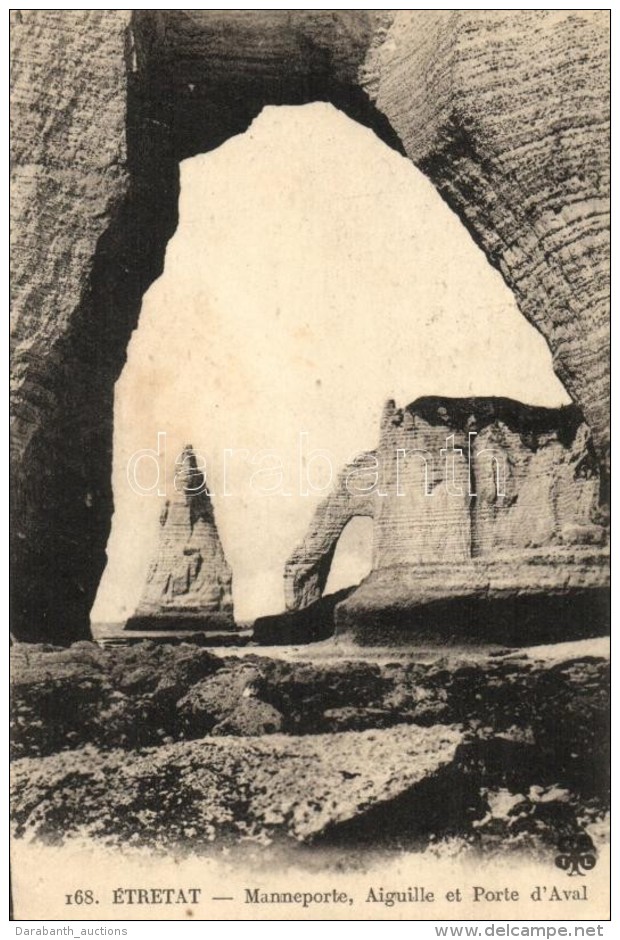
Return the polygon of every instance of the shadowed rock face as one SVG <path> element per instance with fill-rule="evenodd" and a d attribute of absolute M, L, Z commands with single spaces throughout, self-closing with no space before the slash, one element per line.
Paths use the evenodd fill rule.
<path fill-rule="evenodd" d="M 392 13 L 365 11 L 50 11 L 15 11 L 12 28 L 13 80 L 12 272 L 14 349 L 12 363 L 13 451 L 12 464 L 14 633 L 18 638 L 69 641 L 88 634 L 88 616 L 103 568 L 112 510 L 111 477 L 113 393 L 144 292 L 161 271 L 166 244 L 177 223 L 178 160 L 211 149 L 245 129 L 264 105 L 329 101 L 413 160 L 431 179 L 514 292 L 521 311 L 546 337 L 554 354 L 554 366 L 588 422 L 596 455 L 605 462 L 608 448 L 608 16 L 606 11 L 433 11 Z"/>
<path fill-rule="evenodd" d="M 160 519 L 159 543 L 147 577 L 146 586 L 135 615 L 127 622 L 126 629 L 155 629 L 168 627 L 206 629 L 211 627 L 234 626 L 232 596 L 232 574 L 223 552 L 215 521 L 211 499 L 203 473 L 198 469 L 195 455 L 190 445 L 185 447 L 175 478 L 175 494 L 172 500 L 167 500 Z"/>
<path fill-rule="evenodd" d="M 252 638 L 253 642 L 263 646 L 297 644 L 303 644 L 325 640 L 333 635 L 335 609 L 351 592 L 354 588 L 345 588 L 333 594 L 324 596 L 307 606 L 277 614 L 260 617 L 253 623 Z"/>
<path fill-rule="evenodd" d="M 106 560 L 105 551 L 113 508 L 111 482 L 114 385 L 125 362 L 127 344 L 137 321 L 143 294 L 162 270 L 165 245 L 177 225 L 178 165 L 171 148 L 169 98 L 161 91 L 165 78 L 154 70 L 150 49 L 155 33 L 130 36 L 130 12 L 110 11 L 38 14 L 32 11 L 15 12 L 11 33 L 13 62 L 12 274 L 11 447 L 13 594 L 12 630 L 18 639 L 52 638 L 64 643 L 89 635 L 89 613 Z"/>
<path fill-rule="evenodd" d="M 306 537 L 290 558 L 285 568 L 285 597 L 291 611 L 316 603 L 324 589 L 338 537 L 353 515 L 373 517 L 373 573 L 335 609 L 336 632 L 353 631 L 366 640 L 386 641 L 410 630 L 418 637 L 422 626 L 439 638 L 467 635 L 515 643 L 559 639 L 557 624 L 569 635 L 595 635 L 607 626 L 606 586 L 609 578 L 605 528 L 599 524 L 600 474 L 588 429 L 575 406 L 557 409 L 537 408 L 499 397 L 457 399 L 426 397 L 401 410 L 389 401 L 384 411 L 378 448 L 344 469 L 333 492 L 319 505 Z"/>

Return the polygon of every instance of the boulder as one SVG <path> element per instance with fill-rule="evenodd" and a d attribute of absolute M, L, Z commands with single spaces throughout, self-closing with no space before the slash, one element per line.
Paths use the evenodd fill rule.
<path fill-rule="evenodd" d="M 438 781 L 454 761 L 464 733 L 455 728 L 426 729 L 403 727 L 381 731 L 368 731 L 306 737 L 272 735 L 262 738 L 208 738 L 192 743 L 164 746 L 139 755 L 113 751 L 101 756 L 88 750 L 58 757 L 18 761 L 13 768 L 13 796 L 14 818 L 18 835 L 62 842 L 77 836 L 93 836 L 121 845 L 129 839 L 138 844 L 170 847 L 178 843 L 199 848 L 204 843 L 223 843 L 245 839 L 310 841 L 381 806 L 387 815 L 395 801 L 431 780 Z M 423 804 L 412 810 L 410 825 L 426 829 L 425 809 Z"/>

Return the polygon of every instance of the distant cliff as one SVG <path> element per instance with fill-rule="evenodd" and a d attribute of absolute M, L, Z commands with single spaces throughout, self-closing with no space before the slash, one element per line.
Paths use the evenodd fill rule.
<path fill-rule="evenodd" d="M 175 478 L 175 496 L 167 501 L 160 519 L 159 543 L 147 577 L 146 585 L 135 615 L 128 622 L 126 629 L 204 629 L 233 626 L 232 574 L 224 554 L 216 526 L 211 499 L 204 475 L 198 468 L 193 448 L 189 444 L 184 450 Z"/>
<path fill-rule="evenodd" d="M 492 601 L 510 598 L 526 639 L 533 640 L 532 634 L 554 629 L 553 618 L 565 621 L 573 614 L 593 625 L 603 614 L 597 605 L 608 581 L 607 535 L 600 509 L 601 479 L 588 428 L 575 405 L 557 409 L 537 408 L 504 398 L 453 399 L 428 396 L 401 410 L 388 401 L 382 420 L 379 445 L 342 470 L 335 490 L 318 507 L 305 538 L 292 554 L 285 568 L 285 594 L 288 610 L 298 610 L 317 602 L 324 589 L 338 538 L 352 517 L 369 516 L 374 520 L 372 573 L 335 611 L 336 626 L 359 633 L 370 621 L 374 632 L 406 630 L 414 627 L 479 631 L 480 625 L 469 621 L 505 619 L 506 611 L 493 610 Z M 470 599 L 486 599 L 485 611 L 464 602 Z M 578 632 L 589 631 L 589 623 L 578 623 Z M 426 613 L 418 625 L 415 614 L 424 608 Z"/>

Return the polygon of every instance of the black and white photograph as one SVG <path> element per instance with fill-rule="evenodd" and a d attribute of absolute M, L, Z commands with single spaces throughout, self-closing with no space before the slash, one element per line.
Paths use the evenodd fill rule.
<path fill-rule="evenodd" d="M 12 919 L 45 921 L 220 920 L 606 921 L 610 916 L 610 9 L 50 9 L 10 10 L 11 265 L 10 598 L 10 833 Z"/>

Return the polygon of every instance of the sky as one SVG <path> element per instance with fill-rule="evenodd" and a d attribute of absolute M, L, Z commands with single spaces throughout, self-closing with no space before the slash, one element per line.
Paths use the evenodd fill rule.
<path fill-rule="evenodd" d="M 406 159 L 329 104 L 317 103 L 300 107 L 266 107 L 249 128 L 214 151 L 182 162 L 178 228 L 167 247 L 164 272 L 145 295 L 138 327 L 129 344 L 127 363 L 116 386 L 113 482 L 115 506 L 105 571 L 92 613 L 92 621 L 118 621 L 134 613 L 157 540 L 159 514 L 167 494 L 173 493 L 174 459 L 189 442 L 204 460 L 220 537 L 232 570 L 235 614 L 242 621 L 283 609 L 283 564 L 304 534 L 318 503 L 330 491 L 326 460 L 312 462 L 309 486 L 299 466 L 317 450 L 325 453 L 335 472 L 356 454 L 376 446 L 381 410 L 389 397 L 402 407 L 422 395 L 506 395 L 534 405 L 559 406 L 570 399 L 553 372 L 547 343 L 519 312 L 511 292 L 429 181 Z M 351 522 L 340 539 L 327 588 L 331 591 L 360 580 L 370 567 L 371 523 L 362 519 Z M 142 449 L 159 449 L 159 481 L 154 459 L 133 460 L 134 480 L 149 493 L 133 491 L 126 470 L 132 456 Z M 282 472 L 253 476 L 257 471 L 278 465 Z"/>

